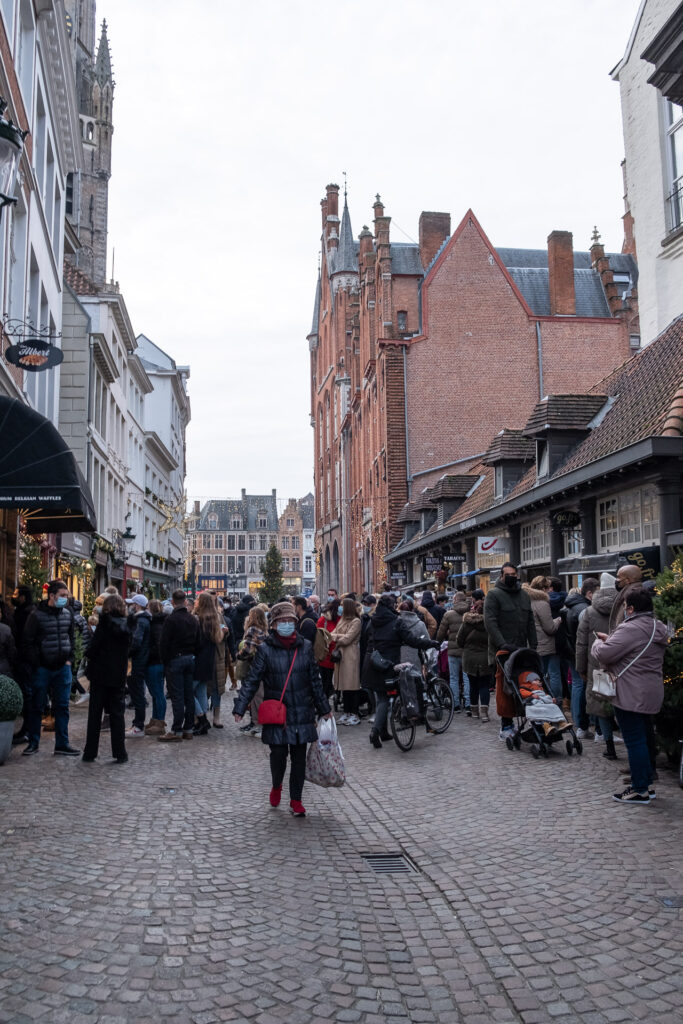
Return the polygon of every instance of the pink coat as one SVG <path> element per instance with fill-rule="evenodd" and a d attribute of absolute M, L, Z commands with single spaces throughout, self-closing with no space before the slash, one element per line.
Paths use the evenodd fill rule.
<path fill-rule="evenodd" d="M 616 708 L 646 714 L 656 714 L 662 706 L 664 693 L 663 686 L 663 662 L 667 639 L 667 628 L 648 612 L 635 613 L 630 619 L 622 621 L 605 641 L 595 640 L 590 651 L 602 667 L 614 674 L 623 673 L 616 681 L 616 697 L 611 700 Z M 644 652 L 631 668 L 626 668 L 643 650 Z M 654 637 L 649 646 L 645 649 L 653 633 L 654 626 Z"/>

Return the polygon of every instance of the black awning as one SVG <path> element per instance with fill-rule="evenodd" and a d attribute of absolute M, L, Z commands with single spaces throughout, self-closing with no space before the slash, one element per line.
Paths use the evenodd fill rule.
<path fill-rule="evenodd" d="M 91 532 L 96 529 L 96 516 L 90 491 L 69 447 L 49 420 L 19 400 L 0 396 L 0 508 L 14 508 L 25 517 L 27 533 Z"/>

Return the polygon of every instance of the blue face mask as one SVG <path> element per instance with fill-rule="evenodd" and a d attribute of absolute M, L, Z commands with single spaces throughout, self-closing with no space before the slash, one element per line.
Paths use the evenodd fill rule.
<path fill-rule="evenodd" d="M 339 605 L 337 609 L 339 617 L 343 615 L 343 606 L 341 605 Z"/>
<path fill-rule="evenodd" d="M 286 637 L 290 637 L 294 634 L 295 630 L 295 624 L 291 622 L 280 622 L 282 623 L 277 623 L 275 629 L 279 636 Z"/>
<path fill-rule="evenodd" d="M 59 597 L 55 599 L 55 606 L 58 608 L 63 608 L 67 606 L 68 600 L 66 597 Z"/>
<path fill-rule="evenodd" d="M 373 606 L 369 605 L 363 605 L 363 611 L 368 614 L 372 611 Z"/>

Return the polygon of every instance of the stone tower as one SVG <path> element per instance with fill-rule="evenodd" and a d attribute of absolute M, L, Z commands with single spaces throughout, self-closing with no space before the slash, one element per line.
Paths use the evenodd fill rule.
<path fill-rule="evenodd" d="M 79 238 L 81 246 L 71 259 L 98 287 L 106 282 L 108 223 L 108 185 L 111 174 L 111 161 L 113 126 L 113 100 L 114 84 L 107 31 L 107 22 L 103 22 L 96 56 L 94 51 L 95 29 L 95 0 L 71 0 L 72 14 L 72 49 L 76 79 L 84 156 L 83 171 L 69 182 L 69 192 L 67 196 L 67 215 Z"/>

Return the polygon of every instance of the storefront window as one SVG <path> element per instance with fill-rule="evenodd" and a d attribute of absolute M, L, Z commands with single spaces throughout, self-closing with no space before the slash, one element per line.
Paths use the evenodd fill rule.
<path fill-rule="evenodd" d="M 522 563 L 536 563 L 550 561 L 550 530 L 548 520 L 540 520 L 530 524 L 523 525 L 521 529 L 521 547 Z"/>
<path fill-rule="evenodd" d="M 582 534 L 580 528 L 563 532 L 564 546 L 564 556 L 567 557 L 575 555 L 580 555 L 582 552 Z"/>
<path fill-rule="evenodd" d="M 599 551 L 605 551 L 631 547 L 642 543 L 655 544 L 659 542 L 659 503 L 656 488 L 650 485 L 642 488 L 631 490 L 599 502 L 597 511 L 598 517 Z"/>

